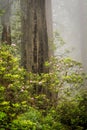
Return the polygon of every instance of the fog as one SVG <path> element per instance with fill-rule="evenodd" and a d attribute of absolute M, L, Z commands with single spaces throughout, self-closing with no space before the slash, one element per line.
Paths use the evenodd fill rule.
<path fill-rule="evenodd" d="M 66 44 L 60 49 L 58 48 L 56 52 L 56 54 L 63 53 L 65 50 L 66 49 L 70 50 L 69 56 L 78 61 L 82 62 L 85 70 L 87 69 L 87 38 L 87 7 L 87 0 L 52 0 L 53 16 L 53 28 L 54 32 L 57 31 L 63 39 Z M 59 42 L 56 43 L 59 44 Z"/>
<path fill-rule="evenodd" d="M 52 14 L 53 18 L 51 20 L 51 3 L 49 3 L 49 0 L 46 1 L 47 8 L 46 6 L 47 10 L 46 11 L 48 19 L 50 19 L 47 23 L 49 27 L 48 30 L 49 28 L 48 32 L 57 31 L 63 39 L 65 43 L 60 49 L 59 46 L 55 52 L 55 54 L 62 54 L 66 51 L 64 50 L 68 50 L 71 52 L 67 54 L 67 55 L 78 61 L 82 62 L 85 70 L 87 70 L 87 24 L 87 0 L 52 0 Z M 11 10 L 10 6 L 13 2 L 13 0 L 0 0 L 0 9 L 5 9 L 5 12 L 1 19 L 0 19 L 3 24 L 3 19 L 6 24 L 9 24 L 10 13 L 12 13 Z M 53 28 L 52 30 L 51 22 L 53 19 Z M 58 44 L 61 42 L 57 41 L 57 45 Z M 52 37 L 51 33 L 50 32 L 50 37 Z M 9 2 L 9 6 L 8 4 Z M 13 9 L 13 6 L 12 7 Z"/>

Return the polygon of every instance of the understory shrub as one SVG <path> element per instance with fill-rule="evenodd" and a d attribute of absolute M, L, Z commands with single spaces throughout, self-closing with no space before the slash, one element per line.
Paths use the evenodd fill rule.
<path fill-rule="evenodd" d="M 53 58 L 52 61 L 46 63 L 46 66 L 48 66 L 52 68 L 51 72 L 49 73 L 43 74 L 38 74 L 28 73 L 20 66 L 18 58 L 15 58 L 15 54 L 13 48 L 10 47 L 12 46 L 5 45 L 1 45 L 0 48 L 0 130 L 86 130 L 87 128 L 87 91 L 85 87 L 84 86 L 84 82 L 87 76 L 83 73 L 82 69 L 81 64 L 69 58 L 60 59 Z"/>
<path fill-rule="evenodd" d="M 68 129 L 75 130 L 86 130 L 87 128 L 87 91 L 85 88 L 85 91 L 81 90 L 81 92 L 72 99 L 71 100 L 67 100 L 67 99 L 61 102 L 58 106 L 56 110 L 56 114 L 58 114 L 58 119 L 64 126 L 68 126 L 70 128 Z"/>
<path fill-rule="evenodd" d="M 26 110 L 27 106 L 28 107 L 26 104 L 27 104 L 26 101 L 28 93 L 28 91 L 27 93 L 25 89 L 25 92 L 22 92 L 22 89 L 24 85 L 25 71 L 22 67 L 19 66 L 19 63 L 17 57 L 16 59 L 12 53 L 12 48 L 10 46 L 6 45 L 1 45 L 0 48 L 0 111 L 1 115 L 0 122 L 0 130 L 1 128 L 4 129 L 4 128 L 7 129 L 10 127 L 9 125 L 12 120 L 20 113 L 21 113 Z M 23 102 L 25 101 L 25 104 Z"/>

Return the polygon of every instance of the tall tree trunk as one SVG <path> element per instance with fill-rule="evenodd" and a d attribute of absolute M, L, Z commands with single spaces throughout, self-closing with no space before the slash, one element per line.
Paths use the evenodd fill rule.
<path fill-rule="evenodd" d="M 47 30 L 46 19 L 45 4 L 45 0 L 21 0 L 22 17 L 22 40 L 21 44 L 22 48 L 22 65 L 29 71 L 36 73 L 41 73 L 48 72 L 48 70 L 44 65 L 45 61 L 49 60 L 48 59 L 48 41 Z"/>
<path fill-rule="evenodd" d="M 53 25 L 52 18 L 52 0 L 46 0 L 45 6 L 46 10 L 46 15 L 47 29 L 48 36 L 49 46 L 49 56 L 53 56 L 54 53 L 52 52 L 54 52 L 53 47 L 53 27 L 52 23 Z"/>
<path fill-rule="evenodd" d="M 10 26 L 5 25 L 7 24 L 2 24 L 3 28 L 2 33 L 2 40 L 1 38 L 2 42 L 6 42 L 4 43 L 11 45 L 11 30 Z"/>
<path fill-rule="evenodd" d="M 10 6 L 10 0 L 3 0 L 2 3 L 2 8 L 4 11 L 4 13 L 1 18 L 2 30 L 2 39 L 1 37 L 2 42 L 6 42 L 7 44 L 11 44 L 11 33 L 10 20 L 10 16 L 11 6 L 10 8 L 11 4 Z"/>

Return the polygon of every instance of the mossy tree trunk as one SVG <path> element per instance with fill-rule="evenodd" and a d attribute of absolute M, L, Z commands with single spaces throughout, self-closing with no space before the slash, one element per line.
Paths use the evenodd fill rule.
<path fill-rule="evenodd" d="M 22 18 L 22 38 L 21 42 L 22 52 L 22 65 L 29 71 L 36 73 L 44 73 L 48 72 L 48 70 L 45 66 L 44 64 L 49 58 L 48 53 L 48 41 L 47 30 L 46 19 L 45 4 L 45 0 L 21 0 L 21 4 Z"/>

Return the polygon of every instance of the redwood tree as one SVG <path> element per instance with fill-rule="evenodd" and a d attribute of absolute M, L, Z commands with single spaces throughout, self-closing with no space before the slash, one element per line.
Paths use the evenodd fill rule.
<path fill-rule="evenodd" d="M 1 8 L 4 12 L 2 16 L 1 17 L 2 33 L 2 34 L 1 38 L 2 42 L 6 42 L 7 44 L 11 44 L 11 33 L 10 20 L 11 7 L 11 3 L 10 2 L 12 1 L 8 0 L 2 0 L 4 1 L 0 1 L 0 6 Z"/>
<path fill-rule="evenodd" d="M 21 57 L 22 61 L 22 65 L 29 71 L 36 73 L 44 73 L 48 72 L 48 70 L 45 66 L 45 60 L 46 62 L 49 58 L 48 53 L 49 53 L 48 44 L 48 39 L 47 32 L 46 17 L 45 0 L 22 0 L 20 1 L 21 3 L 22 19 L 22 37 L 21 41 L 22 53 Z"/>

